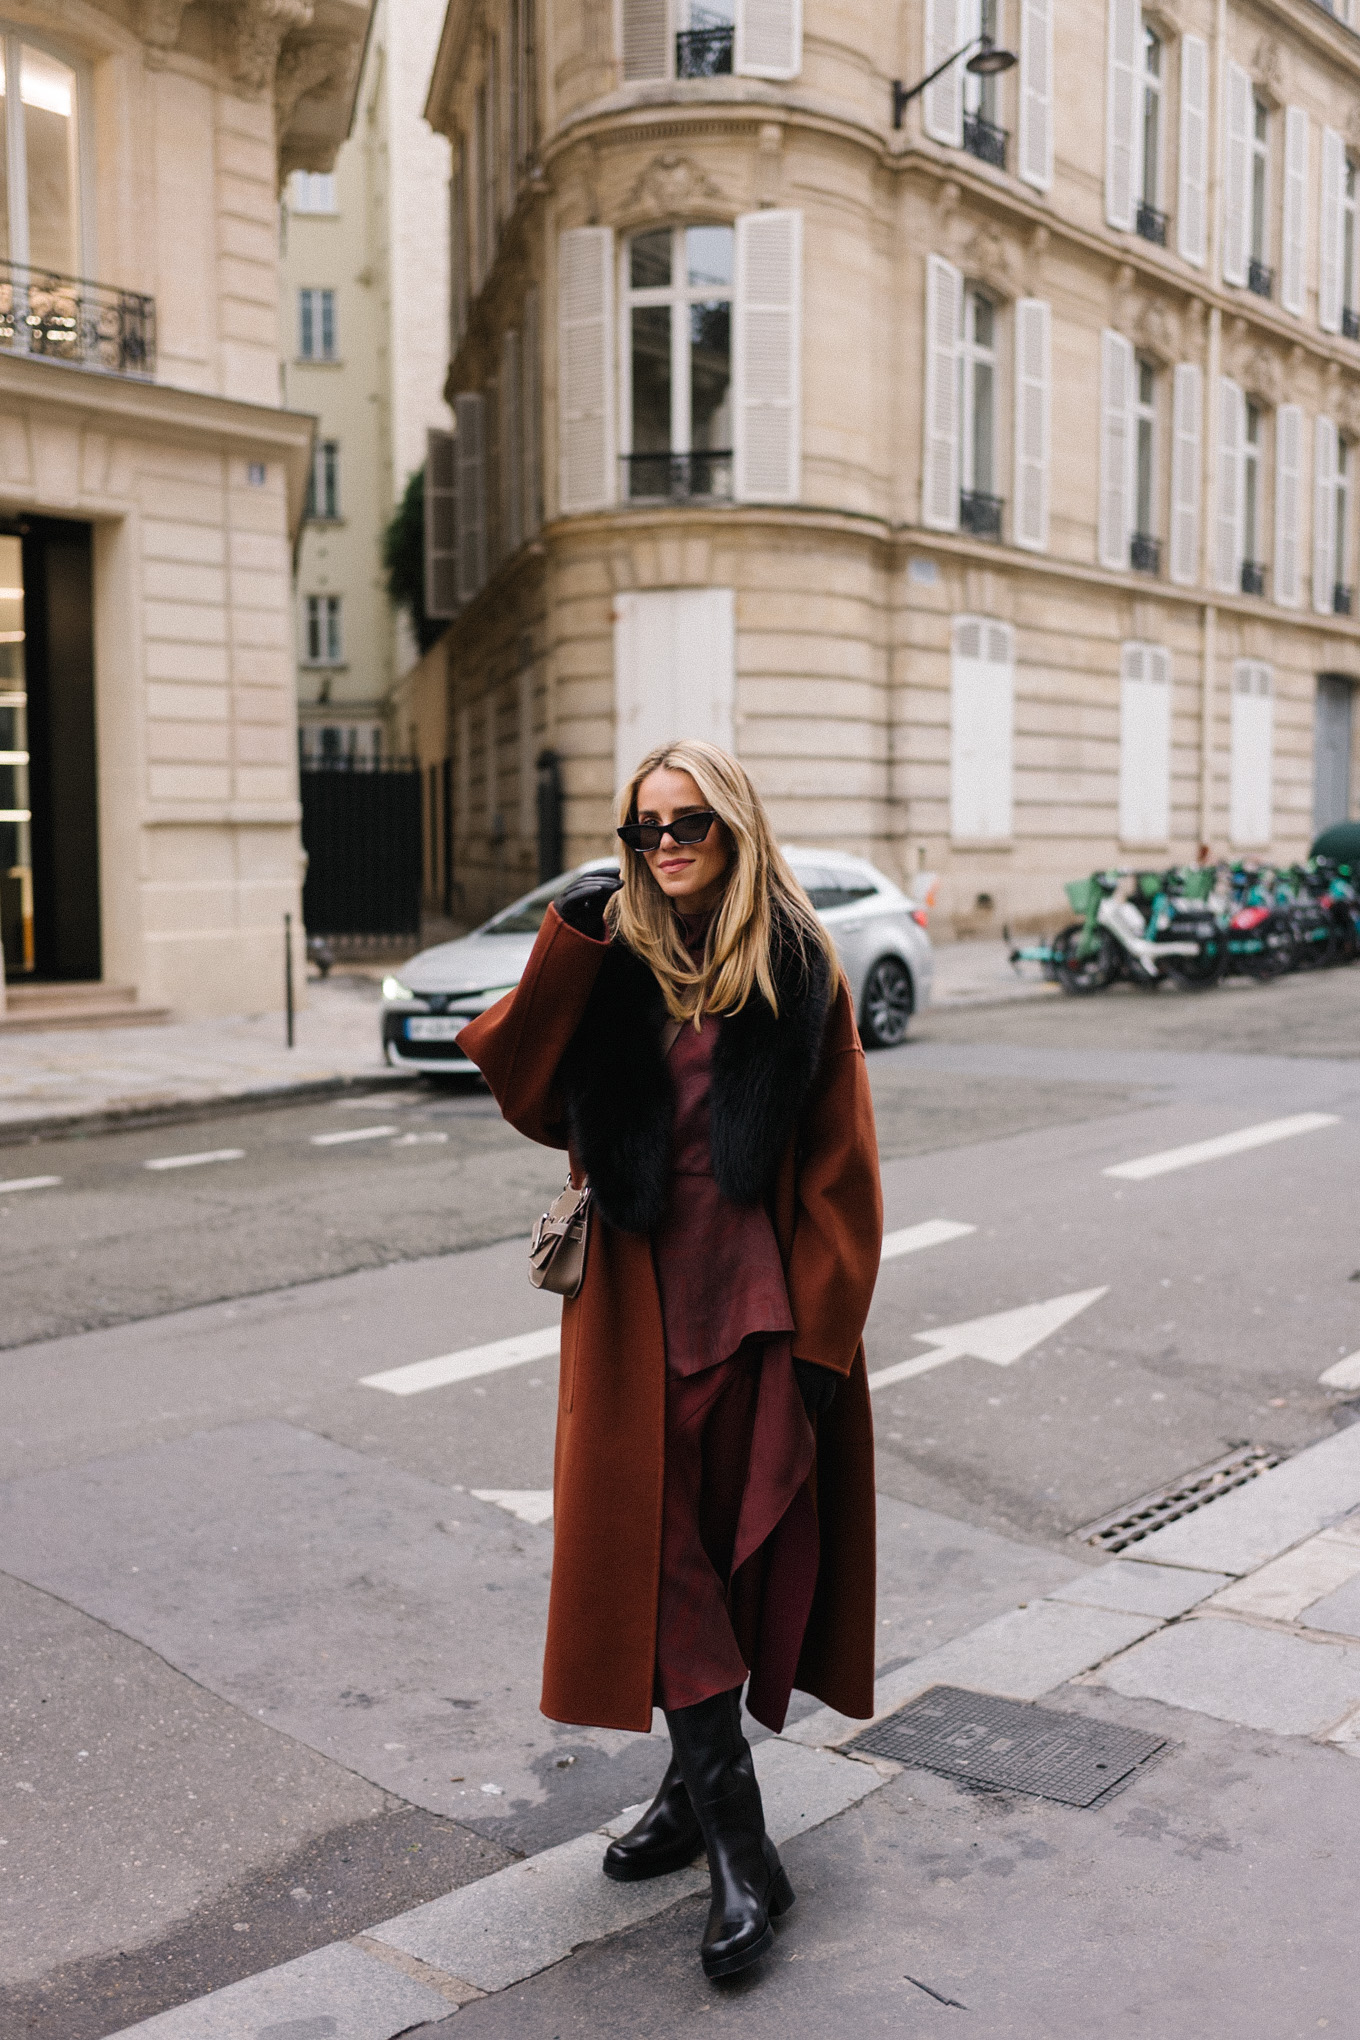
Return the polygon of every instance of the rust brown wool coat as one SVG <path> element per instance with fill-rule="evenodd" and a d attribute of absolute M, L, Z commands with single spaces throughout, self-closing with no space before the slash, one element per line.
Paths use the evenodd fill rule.
<path fill-rule="evenodd" d="M 588 1170 L 597 1201 L 583 1287 L 563 1308 L 555 1480 L 555 1543 L 541 1706 L 550 1719 L 643 1732 L 651 1727 L 664 1474 L 665 1345 L 648 1232 L 661 1218 L 669 1176 L 670 1090 L 662 1054 L 663 1000 L 650 970 L 622 944 L 586 938 L 550 909 L 519 987 L 463 1031 L 459 1044 L 483 1072 L 508 1122 L 539 1143 L 568 1149 L 575 1181 Z M 846 1377 L 830 1410 L 820 1418 L 813 1482 L 821 1539 L 820 1572 L 795 1684 L 852 1717 L 872 1712 L 875 1606 L 875 1534 L 872 1423 L 862 1336 L 879 1263 L 882 1217 L 877 1148 L 867 1074 L 846 980 L 831 989 L 827 970 L 820 981 L 794 983 L 776 1022 L 762 999 L 724 1023 L 715 1057 L 712 1120 L 715 1175 L 726 1194 L 766 1195 L 781 1249 L 794 1321 L 793 1353 Z"/>

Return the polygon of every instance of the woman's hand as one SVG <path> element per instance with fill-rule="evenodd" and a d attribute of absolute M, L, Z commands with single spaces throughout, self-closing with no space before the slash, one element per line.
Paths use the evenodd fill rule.
<path fill-rule="evenodd" d="M 594 872 L 577 879 L 556 898 L 554 906 L 561 919 L 578 932 L 597 941 L 604 940 L 606 935 L 604 912 L 607 902 L 622 885 L 622 878 L 610 872 Z"/>
<path fill-rule="evenodd" d="M 798 1387 L 809 1419 L 814 1419 L 827 1411 L 834 1400 L 841 1378 L 836 1371 L 794 1356 L 792 1363 Z"/>

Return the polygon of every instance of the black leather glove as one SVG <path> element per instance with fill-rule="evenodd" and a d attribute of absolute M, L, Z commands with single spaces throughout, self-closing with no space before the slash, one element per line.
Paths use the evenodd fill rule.
<path fill-rule="evenodd" d="M 798 1387 L 809 1419 L 813 1419 L 827 1411 L 833 1402 L 840 1384 L 840 1376 L 833 1370 L 794 1356 L 792 1363 Z"/>
<path fill-rule="evenodd" d="M 622 879 L 614 873 L 594 872 L 577 879 L 556 898 L 554 905 L 561 919 L 578 932 L 596 940 L 604 940 L 606 933 L 604 910 L 606 903 L 622 885 Z"/>

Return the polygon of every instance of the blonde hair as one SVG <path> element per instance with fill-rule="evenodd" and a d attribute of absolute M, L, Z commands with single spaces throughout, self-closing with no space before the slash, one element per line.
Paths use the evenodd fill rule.
<path fill-rule="evenodd" d="M 673 903 L 660 888 L 643 857 L 624 849 L 621 859 L 623 885 L 606 909 L 612 930 L 650 966 L 660 986 L 672 1020 L 700 1022 L 705 1013 L 732 1014 L 740 1011 L 757 989 L 775 1014 L 779 1013 L 776 974 L 781 958 L 793 949 L 806 973 L 811 954 L 820 948 L 830 965 L 833 985 L 841 972 L 834 946 L 778 846 L 766 810 L 744 766 L 719 746 L 700 740 L 681 740 L 656 746 L 639 763 L 619 796 L 618 822 L 636 820 L 638 789 L 650 773 L 662 768 L 688 773 L 726 830 L 733 850 L 724 894 L 710 925 L 703 960 L 697 970 L 683 942 Z"/>

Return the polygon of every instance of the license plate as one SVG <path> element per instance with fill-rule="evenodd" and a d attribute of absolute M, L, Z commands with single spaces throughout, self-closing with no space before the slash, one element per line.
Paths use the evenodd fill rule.
<path fill-rule="evenodd" d="M 407 1041 L 420 1042 L 448 1041 L 455 1038 L 467 1023 L 466 1017 L 455 1016 L 443 1017 L 409 1016 L 405 1024 L 405 1033 Z"/>

